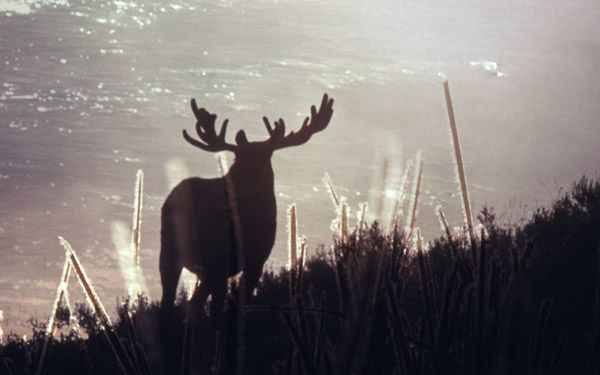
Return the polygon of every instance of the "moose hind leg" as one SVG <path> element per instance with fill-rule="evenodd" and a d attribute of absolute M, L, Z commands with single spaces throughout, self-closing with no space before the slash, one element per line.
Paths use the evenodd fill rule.
<path fill-rule="evenodd" d="M 253 294 L 254 290 L 258 284 L 259 279 L 262 274 L 262 263 L 261 266 L 249 267 L 243 272 L 242 277 L 242 281 L 240 284 L 245 290 L 240 291 L 246 294 L 246 300 L 250 299 Z"/>
<path fill-rule="evenodd" d="M 207 299 L 210 293 L 210 291 L 205 282 L 200 281 L 199 285 L 197 285 L 190 301 L 191 311 L 194 316 L 200 314 L 204 315 L 204 306 Z"/>
<path fill-rule="evenodd" d="M 168 330 L 167 326 L 171 323 L 177 287 L 180 276 L 181 275 L 182 267 L 176 251 L 168 251 L 173 249 L 163 247 L 161 250 L 159 262 L 159 267 L 161 276 L 162 292 L 163 290 L 160 308 L 160 320 L 159 324 L 162 330 Z"/>

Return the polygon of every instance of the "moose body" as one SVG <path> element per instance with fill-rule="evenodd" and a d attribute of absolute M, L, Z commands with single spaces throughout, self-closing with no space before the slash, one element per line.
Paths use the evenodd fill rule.
<path fill-rule="evenodd" d="M 163 292 L 161 304 L 161 319 L 168 319 L 173 305 L 178 281 L 183 267 L 197 274 L 200 283 L 192 298 L 192 306 L 202 307 L 210 294 L 212 298 L 211 311 L 218 313 L 222 311 L 228 278 L 242 272 L 242 282 L 247 296 L 251 295 L 262 273 L 263 266 L 270 254 L 275 240 L 277 208 L 274 187 L 274 174 L 271 162 L 272 153 L 277 149 L 303 144 L 315 133 L 324 129 L 328 124 L 332 115 L 333 100 L 325 94 L 318 112 L 315 107 L 311 107 L 311 118 L 307 117 L 299 131 L 285 134 L 285 125 L 282 119 L 275 121 L 273 128 L 267 118 L 262 118 L 271 138 L 264 141 L 249 142 L 242 130 L 236 134 L 236 146 L 225 141 L 227 123 L 225 119 L 218 135 L 215 130 L 216 116 L 197 106 L 192 99 L 192 109 L 197 119 L 196 129 L 200 140 L 190 137 L 184 129 L 183 136 L 189 143 L 206 151 L 214 152 L 227 150 L 235 153 L 235 160 L 225 177 L 212 179 L 190 178 L 181 182 L 171 191 L 162 208 L 160 270 Z"/>

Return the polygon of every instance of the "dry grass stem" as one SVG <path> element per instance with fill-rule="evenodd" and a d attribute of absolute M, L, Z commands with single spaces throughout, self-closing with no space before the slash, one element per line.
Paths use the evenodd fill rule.
<path fill-rule="evenodd" d="M 244 248 L 241 226 L 234 185 L 230 175 L 226 172 L 228 168 L 225 158 L 219 153 L 217 157 L 220 172 L 224 179 L 225 189 L 230 218 L 234 231 L 237 251 L 238 263 L 242 269 L 245 269 Z M 246 291 L 245 278 L 241 277 L 239 287 L 242 293 L 238 293 L 238 302 L 241 307 L 239 318 L 237 324 L 237 345 L 238 349 L 236 352 L 236 373 L 241 373 L 244 361 L 244 351 L 239 348 L 244 348 L 244 337 L 245 333 L 244 320 L 244 307 L 246 303 Z"/>
<path fill-rule="evenodd" d="M 242 235 L 236 196 L 233 182 L 227 172 L 228 168 L 225 158 L 219 153 L 217 157 L 219 169 L 225 183 L 225 190 L 227 197 L 227 202 L 234 231 L 238 253 L 238 257 L 243 257 Z M 237 259 L 242 262 L 238 263 L 243 265 L 244 263 L 243 259 Z"/>
<path fill-rule="evenodd" d="M 289 265 L 291 271 L 294 272 L 297 267 L 298 251 L 297 246 L 298 242 L 297 227 L 296 206 L 297 205 L 293 204 L 288 207 L 288 231 L 289 235 L 288 239 Z"/>
<path fill-rule="evenodd" d="M 424 252 L 423 243 L 423 239 L 419 227 L 417 227 L 415 228 L 416 236 L 416 241 L 415 241 L 417 252 L 422 253 Z"/>
<path fill-rule="evenodd" d="M 348 237 L 349 230 L 348 215 L 348 208 L 346 203 L 342 203 L 340 207 L 340 240 L 344 243 L 347 241 Z"/>
<path fill-rule="evenodd" d="M 130 296 L 134 297 L 141 293 L 147 294 L 147 290 L 141 267 L 135 264 L 135 258 L 132 254 L 131 241 L 132 236 L 130 228 L 124 221 L 112 221 L 110 226 L 111 232 L 111 240 L 116 250 L 118 263 L 127 291 Z"/>
<path fill-rule="evenodd" d="M 139 265 L 140 261 L 141 234 L 142 214 L 143 190 L 143 172 L 141 169 L 136 172 L 135 196 L 134 201 L 134 208 L 132 229 L 131 248 L 133 253 L 134 261 L 134 265 Z"/>
<path fill-rule="evenodd" d="M 112 323 L 110 318 L 95 291 L 91 282 L 79 260 L 77 255 L 68 242 L 59 235 L 59 240 L 64 249 L 67 251 L 69 258 L 74 270 L 90 304 L 94 309 L 100 321 L 105 328 L 112 328 Z"/>
<path fill-rule="evenodd" d="M 72 265 L 71 267 L 70 254 L 66 251 L 65 259 L 61 276 L 57 289 L 55 299 L 53 305 L 52 311 L 46 329 L 46 335 L 50 337 L 54 335 L 55 329 L 55 323 L 59 307 L 63 301 L 65 296 L 68 291 L 68 281 L 70 277 Z"/>
<path fill-rule="evenodd" d="M 330 176 L 326 172 L 322 180 L 324 184 L 330 198 L 336 209 L 339 208 L 340 204 L 340 200 L 336 192 L 331 180 Z"/>
<path fill-rule="evenodd" d="M 448 239 L 450 240 L 453 238 L 452 233 L 452 231 L 447 221 L 442 205 L 439 205 L 435 207 L 435 212 L 439 220 L 440 225 L 441 229 L 445 232 Z"/>
<path fill-rule="evenodd" d="M 398 216 L 403 215 L 403 209 L 406 193 L 408 182 L 408 178 L 411 167 L 410 161 L 407 164 L 401 180 L 400 190 L 393 209 L 387 233 L 388 235 L 393 234 L 398 224 Z"/>
<path fill-rule="evenodd" d="M 101 301 L 97 295 L 91 282 L 78 258 L 76 253 L 68 242 L 59 235 L 59 241 L 68 254 L 70 262 L 86 295 L 88 301 L 93 308 L 102 326 L 111 348 L 114 354 L 119 366 L 124 374 L 132 374 L 137 373 L 132 362 L 130 357 L 116 333 L 109 316 L 106 311 Z"/>
<path fill-rule="evenodd" d="M 455 157 L 457 178 L 461 192 L 462 200 L 463 212 L 470 239 L 473 244 L 475 238 L 472 214 L 466 180 L 462 155 L 457 128 L 448 82 L 444 81 L 444 89 L 450 126 Z"/>
<path fill-rule="evenodd" d="M 368 208 L 368 204 L 367 203 L 363 203 L 359 205 L 360 208 L 358 216 L 358 220 L 357 227 L 359 233 L 362 229 L 363 229 L 366 224 L 366 216 Z"/>
<path fill-rule="evenodd" d="M 53 306 L 46 329 L 46 336 L 43 343 L 38 363 L 36 374 L 41 374 L 42 372 L 49 341 L 50 338 L 54 336 L 56 328 L 56 321 L 60 305 L 65 299 L 66 305 L 70 310 L 67 296 L 68 290 L 68 279 L 69 281 L 72 266 L 70 260 L 70 255 L 68 251 L 66 251 L 62 274 L 58 285 Z"/>
<path fill-rule="evenodd" d="M 381 218 L 385 200 L 388 181 L 389 167 L 389 160 L 386 154 L 383 160 L 382 169 L 381 181 L 380 188 L 381 193 L 377 202 L 375 214 L 377 219 Z"/>
<path fill-rule="evenodd" d="M 418 201 L 420 190 L 421 181 L 423 168 L 423 161 L 421 155 L 421 150 L 417 154 L 415 159 L 416 163 L 416 172 L 414 176 L 411 198 L 410 209 L 410 217 L 408 229 L 406 238 L 407 242 L 411 237 L 415 227 L 417 218 Z"/>

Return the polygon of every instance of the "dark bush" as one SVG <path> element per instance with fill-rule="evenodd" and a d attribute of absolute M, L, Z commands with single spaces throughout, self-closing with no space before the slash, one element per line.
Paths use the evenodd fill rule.
<path fill-rule="evenodd" d="M 484 208 L 478 218 L 485 228 L 485 235 L 473 245 L 464 237 L 435 239 L 424 252 L 407 247 L 404 232 L 385 237 L 375 223 L 371 228 L 354 233 L 343 243 L 336 241 L 330 251 L 322 248 L 298 270 L 266 270 L 252 300 L 244 306 L 239 305 L 235 286 L 230 293 L 223 320 L 218 322 L 204 315 L 188 316 L 187 299 L 179 297 L 169 336 L 158 339 L 158 305 L 141 296 L 132 303 L 125 301 L 119 311 L 115 328 L 135 373 L 183 373 L 308 374 L 362 373 L 370 374 L 526 374 L 599 373 L 600 345 L 599 241 L 600 237 L 600 183 L 583 178 L 549 208 L 537 210 L 529 221 L 511 227 L 500 224 L 491 208 Z M 62 334 L 51 339 L 43 368 L 45 374 L 115 374 L 121 371 L 106 337 L 91 310 L 81 305 L 75 311 L 83 334 L 69 333 L 68 312 L 61 313 Z M 34 334 L 28 341 L 11 334 L 0 350 L 0 374 L 34 374 L 45 338 L 43 325 L 32 322 Z"/>

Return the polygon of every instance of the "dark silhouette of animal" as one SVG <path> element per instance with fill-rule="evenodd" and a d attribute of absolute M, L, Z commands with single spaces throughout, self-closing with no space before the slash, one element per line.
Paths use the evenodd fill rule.
<path fill-rule="evenodd" d="M 211 296 L 211 314 L 222 311 L 227 287 L 227 279 L 243 271 L 240 286 L 245 286 L 245 296 L 250 297 L 262 273 L 263 266 L 270 254 L 275 240 L 277 211 L 274 189 L 274 174 L 270 159 L 275 150 L 305 144 L 313 134 L 326 129 L 333 113 L 333 100 L 324 93 L 319 110 L 311 106 L 311 116 L 306 118 L 298 131 L 287 134 L 283 119 L 274 122 L 273 127 L 266 116 L 262 118 L 270 137 L 264 141 L 250 142 L 242 129 L 236 135 L 234 145 L 225 140 L 228 120 L 224 121 L 218 133 L 215 128 L 216 115 L 197 107 L 195 100 L 191 100 L 191 107 L 197 120 L 196 129 L 199 139 L 193 138 L 183 129 L 183 136 L 187 142 L 205 151 L 213 152 L 232 151 L 236 159 L 224 177 L 211 179 L 191 178 L 182 181 L 171 191 L 162 208 L 161 248 L 159 265 L 163 292 L 161 304 L 161 320 L 168 319 L 173 306 L 177 286 L 183 266 L 197 274 L 201 283 L 194 293 L 191 303 L 196 309 L 204 305 L 209 295 Z"/>

